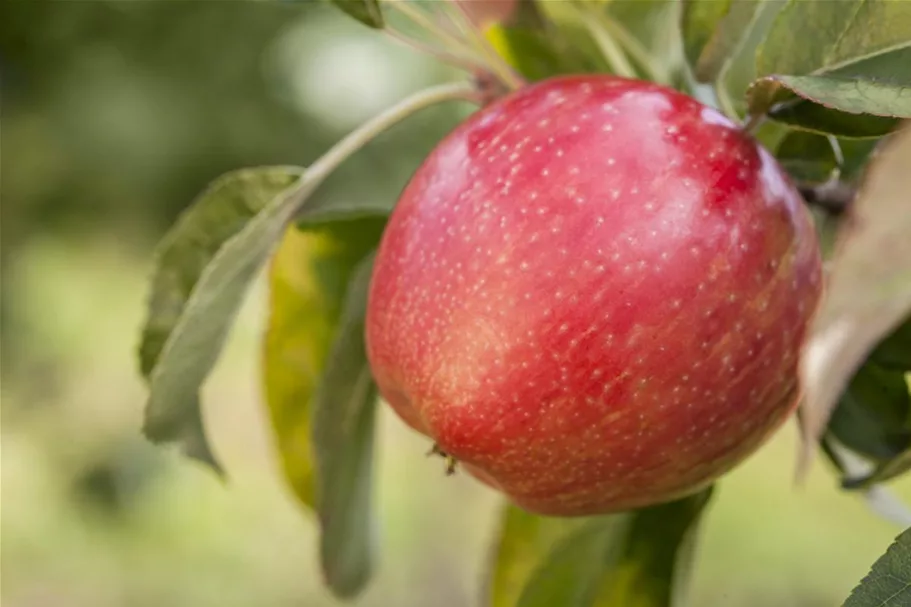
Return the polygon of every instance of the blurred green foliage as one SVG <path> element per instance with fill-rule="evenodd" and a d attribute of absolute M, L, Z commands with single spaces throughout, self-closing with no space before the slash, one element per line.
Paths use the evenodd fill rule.
<path fill-rule="evenodd" d="M 334 605 L 318 576 L 315 530 L 280 479 L 256 377 L 264 305 L 261 289 L 248 301 L 230 346 L 205 392 L 220 414 L 210 419 L 213 441 L 232 477 L 225 486 L 202 468 L 143 443 L 138 431 L 144 393 L 132 355 L 146 292 L 152 246 L 183 208 L 216 176 L 235 167 L 310 162 L 365 116 L 450 73 L 319 3 L 147 2 L 59 2 L 14 0 L 0 4 L 0 67 L 3 99 L 0 236 L 2 325 L 2 603 L 8 607 L 239 606 Z M 874 517 L 856 496 L 839 493 L 834 477 L 818 465 L 806 488 L 795 491 L 791 477 L 795 439 L 792 427 L 720 485 L 703 541 L 695 588 L 697 605 L 735 607 L 833 605 L 839 603 L 895 534 L 895 526 Z M 465 477 L 445 478 L 436 462 L 424 460 L 425 443 L 384 412 L 381 418 L 378 500 L 385 546 L 376 580 L 359 604 L 460 607 L 477 599 L 496 510 L 494 496 Z M 447 106 L 424 112 L 383 136 L 336 174 L 318 197 L 394 197 L 428 149 L 460 119 L 456 108 Z M 908 480 L 894 485 L 903 496 L 911 496 Z"/>

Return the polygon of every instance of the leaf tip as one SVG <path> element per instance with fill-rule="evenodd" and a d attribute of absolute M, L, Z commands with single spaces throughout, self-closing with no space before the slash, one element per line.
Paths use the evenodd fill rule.
<path fill-rule="evenodd" d="M 142 434 L 151 443 L 157 445 L 176 445 L 185 456 L 203 464 L 214 472 L 221 481 L 225 481 L 227 477 L 225 470 L 214 454 L 204 430 L 201 418 L 197 416 L 188 424 L 174 424 L 167 420 L 149 414 L 154 410 L 147 401 L 145 419 L 142 426 Z"/>

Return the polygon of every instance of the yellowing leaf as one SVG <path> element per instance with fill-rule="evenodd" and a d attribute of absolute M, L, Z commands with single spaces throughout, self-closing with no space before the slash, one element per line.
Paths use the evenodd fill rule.
<path fill-rule="evenodd" d="M 311 420 L 313 394 L 324 371 L 332 342 L 336 335 L 346 289 L 355 266 L 378 242 L 384 223 L 383 219 L 376 218 L 328 224 L 320 228 L 303 231 L 293 227 L 288 230 L 269 268 L 270 310 L 263 352 L 263 378 L 265 395 L 286 478 L 303 504 L 315 509 L 314 466 Z"/>

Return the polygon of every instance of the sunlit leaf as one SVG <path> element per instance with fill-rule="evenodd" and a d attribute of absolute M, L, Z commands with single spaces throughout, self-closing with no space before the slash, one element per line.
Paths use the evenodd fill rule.
<path fill-rule="evenodd" d="M 902 1 L 880 0 L 830 0 L 826 2 L 804 2 L 800 0 L 790 0 L 787 5 L 778 15 L 757 55 L 757 70 L 759 75 L 782 74 L 797 75 L 830 72 L 845 68 L 878 55 L 884 55 L 911 44 L 911 4 Z"/>
<path fill-rule="evenodd" d="M 586 66 L 570 51 L 562 51 L 558 46 L 554 37 L 541 30 L 496 24 L 487 28 L 485 32 L 486 37 L 496 51 L 527 80 L 534 81 L 560 74 L 585 70 Z"/>
<path fill-rule="evenodd" d="M 889 132 L 897 123 L 895 119 L 911 117 L 911 72 L 907 68 L 911 55 L 911 3 L 886 0 L 835 0 L 828 2 L 803 2 L 792 0 L 777 16 L 757 54 L 756 68 L 759 79 L 749 89 L 749 105 L 753 113 L 767 113 L 777 120 L 818 131 L 854 137 L 877 136 Z M 804 35 L 794 36 L 799 29 Z"/>
<path fill-rule="evenodd" d="M 583 518 L 565 518 L 543 517 L 531 514 L 511 504 L 505 504 L 503 508 L 502 520 L 486 591 L 489 607 L 513 607 L 520 597 L 523 587 L 543 558 L 559 541 L 573 531 L 577 530 L 588 521 Z"/>
<path fill-rule="evenodd" d="M 911 213 L 907 212 L 908 193 L 911 189 L 911 173 L 908 169 L 908 160 L 911 156 L 911 129 L 904 128 L 873 157 L 848 218 L 840 229 L 836 249 L 832 257 L 826 296 L 814 320 L 800 366 L 805 395 L 802 405 L 801 417 L 806 439 L 803 464 L 810 450 L 825 428 L 831 412 L 856 370 L 880 341 L 900 325 L 911 311 L 911 240 L 908 236 L 911 225 Z"/>
<path fill-rule="evenodd" d="M 269 316 L 263 351 L 263 377 L 265 396 L 285 475 L 299 499 L 310 508 L 315 508 L 315 464 L 313 451 L 311 414 L 314 391 L 325 368 L 331 344 L 337 332 L 345 293 L 355 267 L 378 242 L 385 220 L 376 218 L 331 223 L 306 230 L 288 229 L 271 263 L 269 275 L 270 293 Z"/>
<path fill-rule="evenodd" d="M 235 171 L 216 180 L 182 216 L 160 245 L 139 352 L 142 373 L 149 383 L 151 394 L 146 406 L 145 433 L 155 442 L 178 442 L 189 455 L 218 468 L 203 432 L 198 396 L 199 387 L 215 362 L 230 324 L 240 306 L 248 285 L 268 254 L 277 234 L 295 210 L 282 194 L 298 180 L 303 169 L 289 167 L 270 167 Z"/>
<path fill-rule="evenodd" d="M 842 607 L 902 607 L 911 604 L 911 529 L 907 529 L 897 537 L 895 541 L 873 565 L 870 571 L 852 592 Z"/>
<path fill-rule="evenodd" d="M 512 605 L 531 607 L 559 605 L 569 607 L 674 607 L 682 605 L 686 592 L 699 520 L 711 494 L 710 489 L 693 496 L 666 504 L 610 516 L 567 519 L 532 516 L 512 506 L 506 507 L 488 594 L 488 603 L 494 607 Z"/>

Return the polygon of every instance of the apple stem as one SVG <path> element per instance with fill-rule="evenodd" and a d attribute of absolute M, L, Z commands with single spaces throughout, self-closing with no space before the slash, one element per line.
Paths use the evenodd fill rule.
<path fill-rule="evenodd" d="M 636 78 L 637 73 L 619 45 L 607 31 L 599 18 L 593 16 L 593 11 L 584 11 L 580 10 L 580 18 L 586 28 L 614 73 L 619 76 L 629 78 Z"/>
<path fill-rule="evenodd" d="M 458 460 L 452 456 L 446 454 L 446 476 L 451 476 L 455 474 L 458 463 Z"/>
<path fill-rule="evenodd" d="M 479 91 L 472 85 L 461 82 L 435 86 L 420 91 L 408 97 L 366 122 L 343 138 L 311 165 L 307 169 L 302 176 L 295 194 L 301 197 L 305 196 L 318 186 L 347 159 L 383 132 L 408 117 L 423 109 L 442 102 L 460 100 L 481 104 L 482 100 Z"/>
<path fill-rule="evenodd" d="M 458 463 L 458 460 L 444 451 L 437 443 L 434 443 L 430 450 L 426 454 L 428 457 L 436 455 L 444 458 L 446 462 L 446 469 L 445 467 L 446 476 L 451 476 L 455 474 Z"/>
<path fill-rule="evenodd" d="M 748 115 L 741 128 L 744 133 L 752 135 L 755 134 L 756 130 L 765 122 L 766 118 L 765 114 L 754 114 L 756 113 Z"/>

